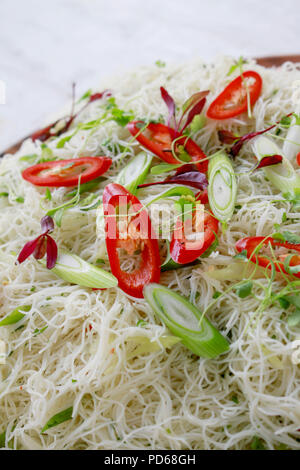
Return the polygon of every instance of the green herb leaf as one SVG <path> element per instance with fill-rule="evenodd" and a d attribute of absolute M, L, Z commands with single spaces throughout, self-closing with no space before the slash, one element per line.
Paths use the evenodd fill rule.
<path fill-rule="evenodd" d="M 230 68 L 227 74 L 227 76 L 230 76 L 237 68 L 241 68 L 243 64 L 245 64 L 248 62 L 243 57 L 239 57 L 239 58 Z"/>
<path fill-rule="evenodd" d="M 0 195 L 0 197 L 8 197 L 9 195 L 9 193 L 7 192 L 1 192 Z"/>
<path fill-rule="evenodd" d="M 84 192 L 88 192 L 93 190 L 94 189 L 102 182 L 106 180 L 106 178 L 104 177 L 100 177 L 86 183 L 80 184 L 79 189 L 79 194 L 83 194 Z M 76 188 L 66 194 L 66 197 L 70 197 L 72 198 L 77 195 L 78 189 Z"/>
<path fill-rule="evenodd" d="M 287 320 L 288 325 L 291 327 L 297 326 L 300 322 L 300 308 L 296 308 L 294 312 L 291 314 L 289 316 Z"/>
<path fill-rule="evenodd" d="M 151 168 L 151 174 L 156 175 L 160 175 L 160 174 L 175 170 L 181 166 L 183 165 L 179 164 L 160 164 Z"/>
<path fill-rule="evenodd" d="M 155 63 L 156 66 L 162 68 L 166 66 L 166 63 L 165 62 L 160 60 L 156 60 Z"/>
<path fill-rule="evenodd" d="M 287 128 L 290 127 L 292 120 L 291 116 L 284 116 L 280 121 L 280 125 Z"/>
<path fill-rule="evenodd" d="M 282 297 L 278 299 L 278 301 L 280 305 L 283 309 L 287 309 L 289 307 L 290 303 L 286 298 L 287 297 Z"/>
<path fill-rule="evenodd" d="M 51 418 L 42 429 L 41 433 L 43 433 L 47 430 L 60 424 L 64 422 L 72 419 L 73 407 L 71 407 L 58 413 Z"/>
<path fill-rule="evenodd" d="M 66 143 L 70 141 L 74 134 L 72 134 L 67 136 L 66 136 L 58 141 L 57 146 L 56 144 L 56 148 L 63 148 L 65 144 Z"/>
<path fill-rule="evenodd" d="M 92 93 L 92 89 L 87 90 L 78 100 L 77 103 L 78 103 L 90 97 Z"/>
<path fill-rule="evenodd" d="M 5 326 L 15 324 L 19 322 L 21 320 L 27 315 L 21 312 L 26 312 L 30 311 L 31 307 L 31 305 L 26 305 L 24 306 L 20 306 L 13 310 L 10 314 L 0 321 L 0 326 Z"/>
<path fill-rule="evenodd" d="M 48 327 L 48 325 L 40 329 L 35 329 L 33 333 L 34 336 L 37 336 L 45 331 Z"/>
<path fill-rule="evenodd" d="M 251 443 L 251 450 L 266 450 L 266 448 L 264 444 L 264 441 L 260 438 L 256 436 L 254 436 Z"/>
<path fill-rule="evenodd" d="M 221 292 L 215 291 L 212 297 L 214 299 L 220 298 L 219 297 L 223 294 Z"/>
<path fill-rule="evenodd" d="M 20 196 L 19 196 L 14 200 L 19 203 L 24 203 L 24 197 Z"/>
<path fill-rule="evenodd" d="M 197 132 L 203 128 L 205 126 L 206 122 L 206 118 L 203 114 L 199 114 L 195 116 L 194 117 L 189 127 L 190 127 L 190 130 L 193 134 Z"/>
<path fill-rule="evenodd" d="M 45 199 L 49 200 L 49 202 L 52 198 L 52 195 L 49 189 L 50 188 L 46 188 L 45 195 Z"/>
<path fill-rule="evenodd" d="M 253 283 L 252 281 L 246 281 L 240 285 L 237 288 L 236 286 L 236 291 L 237 295 L 241 298 L 245 298 L 251 294 Z"/>
<path fill-rule="evenodd" d="M 283 231 L 282 234 L 284 238 L 285 241 L 292 244 L 300 244 L 300 236 L 288 231 Z"/>
<path fill-rule="evenodd" d="M 38 155 L 36 154 L 31 154 L 23 156 L 18 160 L 28 162 L 32 162 L 38 159 Z"/>
<path fill-rule="evenodd" d="M 147 325 L 149 323 L 141 319 L 139 321 L 138 319 L 136 326 L 139 327 L 143 327 Z"/>
<path fill-rule="evenodd" d="M 248 260 L 247 255 L 247 250 L 242 250 L 242 251 L 233 257 L 233 259 L 237 259 Z"/>

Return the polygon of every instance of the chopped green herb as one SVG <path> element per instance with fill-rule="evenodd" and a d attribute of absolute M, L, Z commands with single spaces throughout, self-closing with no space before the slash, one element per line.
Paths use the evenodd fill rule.
<path fill-rule="evenodd" d="M 28 154 L 30 155 L 21 156 L 19 160 L 21 161 L 32 162 L 36 160 L 37 158 L 38 160 L 38 155 L 36 154 Z"/>
<path fill-rule="evenodd" d="M 160 60 L 156 60 L 155 63 L 156 66 L 162 68 L 166 66 L 166 63 L 165 62 Z"/>
<path fill-rule="evenodd" d="M 48 327 L 49 326 L 46 326 L 40 329 L 35 329 L 33 333 L 34 336 L 36 336 L 44 332 Z"/>
<path fill-rule="evenodd" d="M 77 102 L 78 103 L 90 97 L 92 93 L 92 90 L 90 89 L 88 90 L 81 96 Z"/>
<path fill-rule="evenodd" d="M 189 127 L 190 127 L 190 131 L 193 133 L 195 133 L 202 129 L 205 126 L 206 122 L 206 118 L 203 114 L 199 114 L 195 116 L 194 117 Z"/>
<path fill-rule="evenodd" d="M 278 299 L 278 301 L 280 305 L 283 309 L 287 309 L 289 307 L 290 303 L 285 297 L 282 297 Z"/>
<path fill-rule="evenodd" d="M 219 297 L 223 294 L 221 292 L 215 291 L 212 297 L 214 299 L 220 298 Z"/>
<path fill-rule="evenodd" d="M 72 419 L 73 409 L 73 407 L 70 407 L 58 413 L 51 418 L 42 429 L 41 433 L 43 433 L 47 430 L 60 424 L 64 422 Z"/>
<path fill-rule="evenodd" d="M 234 394 L 231 398 L 232 401 L 236 404 L 240 403 L 239 402 L 239 400 L 237 396 L 235 395 Z"/>
<path fill-rule="evenodd" d="M 36 290 L 36 287 L 34 286 L 32 287 L 31 287 L 30 291 L 33 292 L 37 291 Z"/>
<path fill-rule="evenodd" d="M 141 319 L 137 321 L 136 326 L 139 327 L 143 327 L 147 325 L 148 323 L 145 321 Z"/>
<path fill-rule="evenodd" d="M 300 309 L 298 308 L 296 308 L 294 312 L 291 314 L 289 316 L 287 320 L 288 325 L 291 327 L 297 326 L 300 322 Z"/>
<path fill-rule="evenodd" d="M 247 250 L 242 250 L 242 251 L 233 257 L 233 259 L 240 259 L 245 260 L 249 259 L 247 257 Z"/>
<path fill-rule="evenodd" d="M 237 288 L 236 286 L 236 291 L 237 295 L 241 298 L 245 298 L 251 294 L 253 283 L 252 281 L 246 281 L 240 285 Z"/>
<path fill-rule="evenodd" d="M 290 127 L 292 120 L 293 119 L 289 116 L 284 116 L 280 121 L 280 125 L 284 127 Z"/>
<path fill-rule="evenodd" d="M 266 450 L 266 448 L 264 444 L 264 441 L 260 438 L 256 436 L 254 436 L 251 443 L 251 450 Z"/>
<path fill-rule="evenodd" d="M 1 192 L 0 195 L 0 197 L 8 197 L 9 195 L 9 193 L 7 192 Z"/>
<path fill-rule="evenodd" d="M 24 203 L 24 197 L 20 196 L 19 196 L 14 200 L 19 203 Z"/>
<path fill-rule="evenodd" d="M 49 189 L 50 188 L 46 188 L 45 195 L 45 199 L 50 201 L 52 199 L 52 195 Z"/>
<path fill-rule="evenodd" d="M 239 57 L 239 58 L 230 68 L 227 74 L 227 76 L 230 76 L 237 68 L 241 68 L 243 64 L 246 64 L 247 62 L 247 60 L 242 57 Z"/>

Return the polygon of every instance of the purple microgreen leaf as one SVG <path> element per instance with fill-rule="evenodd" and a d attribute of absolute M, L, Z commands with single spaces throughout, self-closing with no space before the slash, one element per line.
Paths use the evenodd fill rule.
<path fill-rule="evenodd" d="M 206 98 L 204 96 L 202 99 L 195 104 L 189 112 L 185 123 L 181 130 L 182 133 L 190 124 L 195 116 L 200 114 L 201 113 L 206 102 Z"/>
<path fill-rule="evenodd" d="M 33 254 L 38 244 L 40 239 L 43 235 L 40 235 L 35 239 L 26 243 L 20 253 L 17 259 L 17 260 L 20 264 L 26 260 L 29 256 Z"/>
<path fill-rule="evenodd" d="M 210 91 L 202 91 L 194 94 L 185 102 L 182 108 L 183 112 L 179 122 L 178 128 L 179 128 L 182 121 L 187 112 L 189 112 L 188 116 L 187 121 L 189 121 L 189 124 L 185 124 L 184 129 L 183 127 L 182 132 L 190 123 L 195 115 L 200 114 L 204 106 L 206 101 L 206 97 L 209 92 Z M 194 108 L 196 108 L 196 112 L 193 111 Z"/>
<path fill-rule="evenodd" d="M 189 171 L 191 172 L 182 173 L 169 178 L 166 182 L 169 184 L 171 183 L 169 182 L 191 186 L 200 190 L 201 190 L 205 189 L 208 185 L 208 181 L 205 174 L 198 171 Z"/>
<path fill-rule="evenodd" d="M 47 239 L 47 258 L 46 265 L 48 269 L 52 269 L 55 265 L 57 260 L 57 253 L 58 255 L 57 245 L 55 241 L 50 235 L 46 235 Z"/>
<path fill-rule="evenodd" d="M 271 130 L 281 123 L 278 120 L 276 123 L 263 130 L 256 132 L 252 132 L 248 134 L 246 134 L 237 140 L 232 147 L 230 152 L 233 157 L 237 156 L 244 143 L 252 139 L 253 138 L 263 134 Z M 284 117 L 289 117 L 294 113 L 289 113 L 289 114 Z"/>
<path fill-rule="evenodd" d="M 208 182 L 206 177 L 203 173 L 196 171 L 189 171 L 191 172 L 182 173 L 168 178 L 164 180 L 159 182 L 149 183 L 143 184 L 138 186 L 138 188 L 143 188 L 155 185 L 162 184 L 160 185 L 169 184 L 177 184 L 189 186 L 193 187 L 200 190 L 204 190 L 208 186 Z"/>
<path fill-rule="evenodd" d="M 33 253 L 34 258 L 38 260 L 44 257 L 44 256 L 46 252 L 46 236 L 42 235 L 37 244 Z"/>
<path fill-rule="evenodd" d="M 219 130 L 218 132 L 218 136 L 221 143 L 228 144 L 232 144 L 237 140 L 239 139 L 239 136 L 237 136 L 230 131 L 226 130 Z"/>
<path fill-rule="evenodd" d="M 104 94 L 107 97 L 112 96 L 112 93 L 108 90 L 104 90 L 103 92 L 99 93 L 95 93 L 91 95 L 90 95 L 89 99 L 89 103 L 90 103 L 103 98 Z"/>
<path fill-rule="evenodd" d="M 282 162 L 283 158 L 281 155 L 271 155 L 263 157 L 258 163 L 257 163 L 253 169 L 254 170 L 261 168 L 270 166 L 275 165 Z"/>
<path fill-rule="evenodd" d="M 174 119 L 174 123 L 176 127 L 175 114 L 176 106 L 174 101 L 173 99 L 168 93 L 164 87 L 160 87 L 160 90 L 162 98 L 167 106 L 169 113 L 167 125 L 170 127 L 170 125 L 172 118 Z"/>
<path fill-rule="evenodd" d="M 45 234 L 53 231 L 54 229 L 54 223 L 52 217 L 51 218 L 48 214 L 41 219 L 41 224 L 42 232 Z"/>

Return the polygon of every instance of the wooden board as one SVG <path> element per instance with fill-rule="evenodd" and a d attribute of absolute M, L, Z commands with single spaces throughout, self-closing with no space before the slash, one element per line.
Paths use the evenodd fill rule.
<path fill-rule="evenodd" d="M 282 56 L 272 56 L 266 57 L 256 58 L 258 64 L 266 67 L 279 66 L 283 64 L 283 63 L 287 61 L 296 62 L 300 62 L 300 55 L 284 55 Z M 20 147 L 22 143 L 27 137 L 25 137 L 11 146 L 5 150 L 0 154 L 0 158 L 5 154 L 7 153 L 14 154 Z"/>

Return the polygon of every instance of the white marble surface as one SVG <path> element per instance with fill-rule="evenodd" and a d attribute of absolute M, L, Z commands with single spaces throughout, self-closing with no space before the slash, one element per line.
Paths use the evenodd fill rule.
<path fill-rule="evenodd" d="M 197 55 L 209 60 L 222 53 L 238 56 L 256 56 L 299 53 L 299 0 L 90 0 L 0 0 L 0 79 L 6 83 L 6 104 L 0 104 L 0 150 L 39 127 L 48 115 L 61 108 L 70 97 L 72 80 L 77 82 L 78 93 L 83 92 L 106 75 L 141 64 L 153 63 L 158 59 L 169 61 L 184 60 Z"/>

